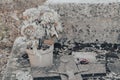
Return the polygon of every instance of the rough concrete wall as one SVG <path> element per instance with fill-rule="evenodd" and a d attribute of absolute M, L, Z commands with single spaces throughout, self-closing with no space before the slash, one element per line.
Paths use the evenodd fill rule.
<path fill-rule="evenodd" d="M 49 4 L 50 8 L 52 8 L 56 10 L 61 16 L 61 21 L 63 22 L 64 30 L 66 34 L 67 38 L 71 39 L 69 40 L 73 40 L 73 39 L 78 42 L 84 41 L 85 42 L 93 42 L 97 39 L 101 42 L 105 41 L 113 43 L 119 43 L 120 41 L 120 24 L 119 26 L 120 20 L 120 4 L 118 3 L 100 4 L 83 4 L 77 3 L 79 4 L 68 3 L 70 4 L 66 3 L 68 4 L 55 4 L 53 5 Z"/>

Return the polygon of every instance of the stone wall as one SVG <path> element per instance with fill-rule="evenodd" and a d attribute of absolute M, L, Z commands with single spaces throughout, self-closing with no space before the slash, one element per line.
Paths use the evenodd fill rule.
<path fill-rule="evenodd" d="M 63 25 L 66 36 L 68 38 L 71 40 L 74 40 L 78 42 L 93 42 L 97 39 L 101 42 L 106 41 L 112 43 L 119 43 L 120 41 L 120 24 L 119 26 L 120 20 L 120 4 L 118 3 L 99 4 L 88 4 L 74 3 L 76 4 L 70 3 L 66 3 L 64 4 L 47 4 L 50 8 L 54 9 L 60 14 L 62 23 L 64 23 L 61 25 Z M 65 38 L 65 35 L 64 36 Z"/>

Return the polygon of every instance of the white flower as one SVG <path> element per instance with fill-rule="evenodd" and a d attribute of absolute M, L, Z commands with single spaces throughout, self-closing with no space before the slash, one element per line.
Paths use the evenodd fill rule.
<path fill-rule="evenodd" d="M 40 13 L 38 9 L 36 8 L 31 8 L 24 11 L 26 12 L 23 12 L 23 17 L 27 17 L 27 20 L 24 21 L 26 21 L 30 23 L 31 23 L 35 20 L 39 18 L 38 17 Z"/>
<path fill-rule="evenodd" d="M 30 23 L 32 24 L 26 24 L 22 26 L 21 31 L 21 35 L 25 36 L 23 37 L 27 37 L 30 36 L 28 37 L 33 37 L 35 33 L 35 31 L 37 27 L 38 26 L 34 23 Z"/>

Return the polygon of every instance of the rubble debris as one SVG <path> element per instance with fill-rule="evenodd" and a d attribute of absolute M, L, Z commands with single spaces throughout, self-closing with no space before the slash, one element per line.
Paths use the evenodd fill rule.
<path fill-rule="evenodd" d="M 106 58 L 114 58 L 119 59 L 118 55 L 116 54 L 118 53 L 112 52 L 108 52 L 110 53 L 106 53 Z"/>
<path fill-rule="evenodd" d="M 28 58 L 28 54 L 26 53 L 22 55 L 23 60 L 24 59 L 27 59 Z"/>
<path fill-rule="evenodd" d="M 76 64 L 77 63 L 79 63 L 78 58 L 80 60 L 85 59 L 89 61 L 91 63 L 96 63 L 96 53 L 92 52 L 72 52 L 73 57 L 74 56 Z"/>
<path fill-rule="evenodd" d="M 17 15 L 17 11 L 15 11 L 15 12 L 10 14 L 11 17 L 17 21 L 19 21 L 19 19 Z"/>
<path fill-rule="evenodd" d="M 24 20 L 22 26 L 22 31 L 21 29 L 22 36 L 17 39 L 16 40 L 14 44 L 12 52 L 14 53 L 14 57 L 18 58 L 16 63 L 14 63 L 15 66 L 17 62 L 20 63 L 26 64 L 26 61 L 31 58 L 30 57 L 29 53 L 33 53 L 31 54 L 38 56 L 40 57 L 39 58 L 35 58 L 37 59 L 34 63 L 41 65 L 37 63 L 42 63 L 40 61 L 47 63 L 48 62 L 44 62 L 47 60 L 53 63 L 53 65 L 48 68 L 45 67 L 45 70 L 43 67 L 43 72 L 46 71 L 46 72 L 52 69 L 56 71 L 58 68 L 61 65 L 55 64 L 54 63 L 55 62 L 51 61 L 54 57 L 50 60 L 47 58 L 43 58 L 46 59 L 42 61 L 40 58 L 41 57 L 43 56 L 43 55 L 39 55 L 39 51 L 43 51 L 41 52 L 45 55 L 47 54 L 45 53 L 49 54 L 49 52 L 47 52 L 52 46 L 51 53 L 53 53 L 53 44 L 54 46 L 54 52 L 60 55 L 61 56 L 56 58 L 56 62 L 59 57 L 64 56 L 73 56 L 72 54 L 73 50 L 75 52 L 92 52 L 94 53 L 95 51 L 97 56 L 91 56 L 93 57 L 97 59 L 99 59 L 98 58 L 104 61 L 104 63 L 94 60 L 96 64 L 97 63 L 100 64 L 105 64 L 107 61 L 107 66 L 113 64 L 111 65 L 115 64 L 118 59 L 116 59 L 118 54 L 119 49 L 119 45 L 115 43 L 115 44 L 105 42 L 103 43 L 95 43 L 97 42 L 91 43 L 78 43 L 81 41 L 77 41 L 80 39 L 77 39 L 76 38 L 72 40 L 73 39 L 69 40 L 67 37 L 63 42 L 59 42 L 63 44 L 55 44 L 53 43 L 58 41 L 57 40 L 59 37 L 59 33 L 61 33 L 63 29 L 59 20 L 59 16 L 54 10 L 46 8 L 43 6 L 39 6 L 39 7 L 28 9 L 24 12 L 22 17 L 23 17 Z M 84 63 L 88 62 L 87 63 L 86 65 L 80 64 L 75 65 L 75 62 L 70 62 L 73 63 L 75 67 L 78 66 L 79 66 L 81 71 L 81 66 L 83 66 L 84 69 L 85 66 L 89 67 L 94 65 L 89 65 L 90 59 L 86 59 L 84 56 L 85 59 L 80 60 L 79 58 L 76 58 L 76 60 L 79 59 L 78 62 L 79 64 L 79 60 L 84 62 Z M 105 66 L 101 65 L 103 66 L 97 65 L 95 64 L 95 68 L 99 66 L 101 72 L 100 74 L 95 74 L 100 76 L 101 76 L 101 73 L 103 74 L 107 74 L 105 72 Z M 64 72 L 66 73 L 64 74 L 71 75 L 73 78 L 73 73 L 75 73 L 70 70 L 71 65 L 70 63 L 67 68 L 68 70 Z M 109 54 L 105 55 L 103 52 L 104 55 L 99 55 L 99 51 L 110 51 L 110 56 Z M 106 57 L 112 57 L 111 61 L 115 62 L 113 63 L 109 62 L 110 59 L 108 58 L 105 60 L 103 60 Z M 11 17 L 17 20 L 19 20 L 16 18 L 16 14 L 12 14 Z M 85 37 L 86 40 L 89 40 L 93 37 L 89 38 L 88 35 L 84 35 L 82 36 L 87 36 L 88 38 Z M 94 17 L 96 17 L 98 16 L 99 9 L 94 16 Z M 95 71 L 91 73 L 92 79 L 93 79 Z M 73 24 L 73 33 L 74 31 L 78 32 L 77 31 Z M 29 52 L 28 51 L 28 56 L 26 55 L 24 55 L 28 49 Z M 82 73 L 85 74 L 90 74 L 90 72 L 88 70 L 86 73 Z M 86 18 L 84 19 L 82 19 L 82 21 L 86 21 L 85 24 L 87 23 Z M 89 29 L 91 24 L 87 24 L 87 26 Z M 93 29 L 91 30 L 90 28 L 91 32 L 97 32 Z M 68 61 L 63 61 L 65 64 L 66 66 Z M 58 66 L 57 68 L 54 68 L 54 64 L 56 66 L 56 65 Z M 118 74 L 114 76 L 117 77 L 119 77 L 119 74 Z M 91 17 L 87 15 L 87 18 L 91 18 Z M 116 51 L 115 55 L 113 55 L 114 53 L 112 52 Z M 40 59 L 41 60 L 36 63 L 38 59 Z M 98 19 L 98 23 L 99 21 L 98 17 L 97 20 L 95 18 L 96 22 Z M 1 38 L 4 40 L 6 40 L 6 38 Z M 86 31 L 90 32 L 87 28 Z M 48 77 L 49 74 L 45 73 Z M 92 6 L 93 9 L 96 6 Z M 84 32 L 84 30 L 81 30 L 81 32 Z M 49 56 L 49 57 L 53 56 L 53 54 Z M 77 28 L 77 24 L 75 22 L 76 26 Z M 84 26 L 83 24 L 79 26 Z M 89 14 L 93 13 L 95 12 L 92 12 Z M 66 32 L 70 30 L 68 28 L 68 30 Z M 113 56 L 114 57 L 116 58 L 113 59 Z M 109 66 L 109 70 L 111 70 Z M 103 73 L 102 71 L 101 69 L 103 69 Z M 38 74 L 38 76 L 42 76 L 40 75 Z M 68 79 L 72 79 L 72 80 L 74 79 L 70 78 Z M 71 30 L 70 33 L 72 34 Z M 74 8 L 73 11 L 75 11 Z M 94 14 L 90 15 L 93 16 L 93 15 Z M 66 20 L 65 18 L 64 22 Z M 73 59 L 71 58 L 70 58 L 71 60 Z M 71 68 L 71 69 L 75 69 L 73 68 Z M 71 71 L 69 73 L 69 70 Z M 43 75 L 45 74 L 43 73 L 40 74 L 44 74 Z M 50 74 L 50 75 L 54 75 L 52 74 Z M 80 74 L 79 77 L 81 77 Z M 62 10 L 57 10 L 60 11 Z M 26 66 L 29 67 L 31 66 Z M 89 6 L 91 6 L 90 4 Z M 105 6 L 104 4 L 103 6 Z M 84 16 L 86 16 L 85 14 Z M 103 21 L 102 19 L 101 21 Z M 106 23 L 105 21 L 104 23 Z M 68 24 L 67 26 L 69 26 Z M 75 33 L 74 35 L 76 35 Z M 79 35 L 78 33 L 77 35 Z M 96 36 L 92 36 L 94 37 Z M 98 35 L 97 37 L 99 37 Z M 79 38 L 81 39 L 83 38 Z M 30 64 L 29 62 L 28 64 Z M 19 65 L 18 67 L 20 67 Z M 51 68 L 52 66 L 53 68 Z M 63 69 L 65 69 L 64 67 Z M 94 79 L 96 79 L 95 77 Z M 101 78 L 99 79 L 101 80 Z M 115 78 L 117 79 L 119 78 Z M 84 14 L 84 11 L 83 12 Z M 28 13 L 30 14 L 27 14 Z M 60 54 L 63 54 L 61 55 Z M 22 66 L 23 68 L 23 65 Z M 77 68 L 78 70 L 78 67 Z M 86 76 L 85 77 L 86 79 Z"/>
<path fill-rule="evenodd" d="M 114 63 L 110 63 L 110 61 L 107 65 L 110 71 L 115 73 L 116 74 L 120 74 L 120 67 L 119 60 L 114 60 L 113 59 Z"/>
<path fill-rule="evenodd" d="M 49 66 L 53 64 L 53 51 L 54 37 L 58 38 L 58 33 L 62 31 L 59 20 L 59 16 L 54 10 L 50 9 L 48 10 L 50 11 L 48 11 L 41 9 L 45 7 L 45 6 L 40 9 L 40 6 L 39 8 L 35 8 L 27 9 L 24 13 L 23 11 L 23 16 L 24 20 L 23 23 L 25 24 L 22 24 L 21 33 L 22 36 L 17 38 L 14 43 L 12 51 L 12 54 L 17 54 L 16 57 L 20 57 L 27 52 L 32 67 L 42 67 Z M 41 49 L 39 50 L 37 50 L 40 43 L 41 47 Z M 38 25 L 38 22 L 33 22 L 36 20 L 41 21 Z M 24 60 L 21 60 L 20 63 L 25 63 Z M 40 39 L 44 41 L 43 42 L 41 45 L 40 40 Z M 47 61 L 45 62 L 43 64 L 43 61 Z M 40 15 L 41 13 L 42 10 L 42 15 Z M 46 58 L 48 59 L 50 60 L 46 60 Z M 35 62 L 38 61 L 38 63 Z M 19 58 L 18 61 L 19 63 Z M 39 63 L 41 64 L 38 64 Z"/>
<path fill-rule="evenodd" d="M 31 23 L 37 19 L 38 19 L 40 13 L 37 8 L 32 8 L 25 10 L 23 13 L 24 24 L 26 24 L 28 23 L 26 22 Z"/>
<path fill-rule="evenodd" d="M 16 74 L 16 79 L 19 80 L 33 80 L 33 79 L 29 72 L 17 71 Z"/>
<path fill-rule="evenodd" d="M 120 75 L 113 72 L 109 73 L 106 77 L 106 80 L 119 80 L 120 79 Z"/>

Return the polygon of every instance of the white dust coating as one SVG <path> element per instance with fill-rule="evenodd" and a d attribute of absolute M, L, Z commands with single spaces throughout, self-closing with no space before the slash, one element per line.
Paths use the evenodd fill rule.
<path fill-rule="evenodd" d="M 120 2 L 120 0 L 49 0 L 45 3 L 53 4 L 54 3 L 107 3 Z"/>

